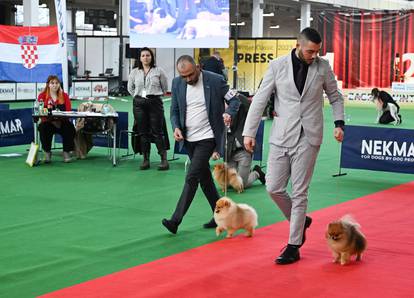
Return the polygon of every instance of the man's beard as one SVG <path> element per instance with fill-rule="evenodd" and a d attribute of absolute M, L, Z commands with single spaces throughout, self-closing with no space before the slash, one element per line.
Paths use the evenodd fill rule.
<path fill-rule="evenodd" d="M 310 61 L 309 63 L 305 58 L 301 49 L 299 49 L 298 52 L 298 56 L 301 61 L 309 65 L 313 63 L 312 62 L 316 59 L 309 59 Z"/>

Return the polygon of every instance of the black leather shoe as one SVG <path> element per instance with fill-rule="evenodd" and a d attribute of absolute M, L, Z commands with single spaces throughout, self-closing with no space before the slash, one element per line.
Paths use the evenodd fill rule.
<path fill-rule="evenodd" d="M 302 243 L 300 246 L 301 246 L 305 243 L 306 239 L 306 231 L 310 226 L 312 222 L 312 218 L 308 216 L 306 216 L 304 228 L 303 232 Z"/>
<path fill-rule="evenodd" d="M 299 260 L 300 259 L 299 248 L 296 246 L 288 244 L 283 252 L 280 256 L 276 258 L 275 263 L 280 265 L 284 265 L 293 263 Z"/>
<path fill-rule="evenodd" d="M 207 229 L 212 228 L 216 228 L 217 226 L 216 222 L 215 222 L 214 218 L 212 219 L 207 223 L 203 224 L 203 228 Z"/>
<path fill-rule="evenodd" d="M 253 168 L 253 171 L 257 172 L 259 174 L 259 178 L 258 178 L 263 185 L 265 185 L 266 181 L 265 177 L 265 173 L 264 173 L 259 165 L 255 165 Z"/>
<path fill-rule="evenodd" d="M 168 231 L 174 234 L 176 234 L 177 233 L 178 225 L 173 222 L 174 221 L 168 220 L 164 218 L 162 221 L 162 224 L 166 227 Z"/>

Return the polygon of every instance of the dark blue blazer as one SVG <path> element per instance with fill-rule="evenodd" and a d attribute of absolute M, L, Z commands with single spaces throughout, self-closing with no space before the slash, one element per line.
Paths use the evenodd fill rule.
<path fill-rule="evenodd" d="M 215 138 L 217 152 L 223 147 L 223 136 L 225 127 L 222 116 L 224 112 L 228 113 L 233 119 L 237 113 L 240 104 L 239 99 L 235 96 L 226 101 L 225 96 L 229 90 L 229 87 L 222 76 L 208 71 L 202 71 L 203 79 L 204 92 L 206 103 L 206 109 L 208 113 L 208 118 Z M 170 113 L 170 117 L 173 131 L 178 128 L 182 131 L 184 139 L 186 139 L 186 129 L 185 124 L 186 118 L 186 100 L 187 84 L 185 80 L 180 77 L 173 78 L 172 87 L 172 100 Z M 225 101 L 229 105 L 225 111 Z M 184 142 L 180 142 L 180 149 L 181 150 Z"/>

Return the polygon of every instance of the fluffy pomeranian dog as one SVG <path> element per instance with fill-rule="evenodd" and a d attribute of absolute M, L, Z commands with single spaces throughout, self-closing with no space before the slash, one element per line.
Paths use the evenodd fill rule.
<path fill-rule="evenodd" d="M 339 220 L 330 222 L 327 228 L 326 235 L 327 242 L 329 247 L 332 251 L 334 258 L 333 262 L 338 263 L 342 265 L 348 264 L 351 260 L 351 256 L 356 255 L 356 261 L 361 260 L 362 254 L 365 249 L 367 245 L 367 241 L 365 237 L 360 230 L 360 226 L 350 215 L 346 215 Z"/>
<path fill-rule="evenodd" d="M 222 191 L 224 192 L 225 188 L 229 185 L 231 186 L 239 193 L 243 192 L 244 188 L 243 181 L 239 174 L 237 173 L 236 169 L 232 168 L 226 167 L 224 163 L 219 163 L 214 166 L 213 173 L 214 178 L 218 183 L 220 186 Z M 227 173 L 227 178 L 226 176 Z"/>
<path fill-rule="evenodd" d="M 216 231 L 216 235 L 219 236 L 225 229 L 227 232 L 226 238 L 231 238 L 236 231 L 240 229 L 244 229 L 246 231 L 245 235 L 249 237 L 253 236 L 254 230 L 258 223 L 258 217 L 256 211 L 250 206 L 246 204 L 238 204 L 233 201 L 227 197 L 221 197 L 216 203 L 214 214 L 214 219 L 217 224 Z"/>

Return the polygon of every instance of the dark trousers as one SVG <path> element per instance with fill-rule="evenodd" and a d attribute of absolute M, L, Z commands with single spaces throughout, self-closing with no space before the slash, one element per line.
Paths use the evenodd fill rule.
<path fill-rule="evenodd" d="M 215 148 L 215 139 L 206 139 L 195 142 L 186 142 L 185 144 L 191 163 L 185 179 L 184 187 L 174 212 L 171 218 L 177 225 L 181 223 L 182 219 L 186 213 L 192 202 L 197 190 L 199 184 L 210 205 L 212 211 L 214 211 L 216 202 L 220 197 L 215 186 L 210 169 L 209 160 Z"/>
<path fill-rule="evenodd" d="M 149 98 L 143 98 L 136 95 L 133 102 L 133 112 L 135 121 L 137 125 L 138 130 L 137 131 L 140 138 L 141 144 L 141 150 L 143 154 L 151 152 L 150 151 L 151 140 L 155 143 L 159 154 L 162 154 L 165 150 L 165 146 L 163 138 L 163 125 L 164 113 L 163 104 L 162 100 L 160 96 L 152 96 Z"/>
<path fill-rule="evenodd" d="M 47 152 L 51 152 L 51 145 L 54 133 L 60 134 L 62 138 L 63 147 L 63 151 L 69 152 L 74 150 L 74 145 L 75 129 L 72 123 L 68 121 L 60 121 L 58 125 L 54 125 L 51 121 L 47 121 L 39 124 L 39 130 L 40 138 L 42 145 L 42 149 Z"/>
<path fill-rule="evenodd" d="M 379 120 L 379 123 L 382 124 L 387 124 L 392 122 L 396 120 L 392 117 L 392 116 L 390 112 L 391 111 L 385 111 L 381 116 Z"/>

